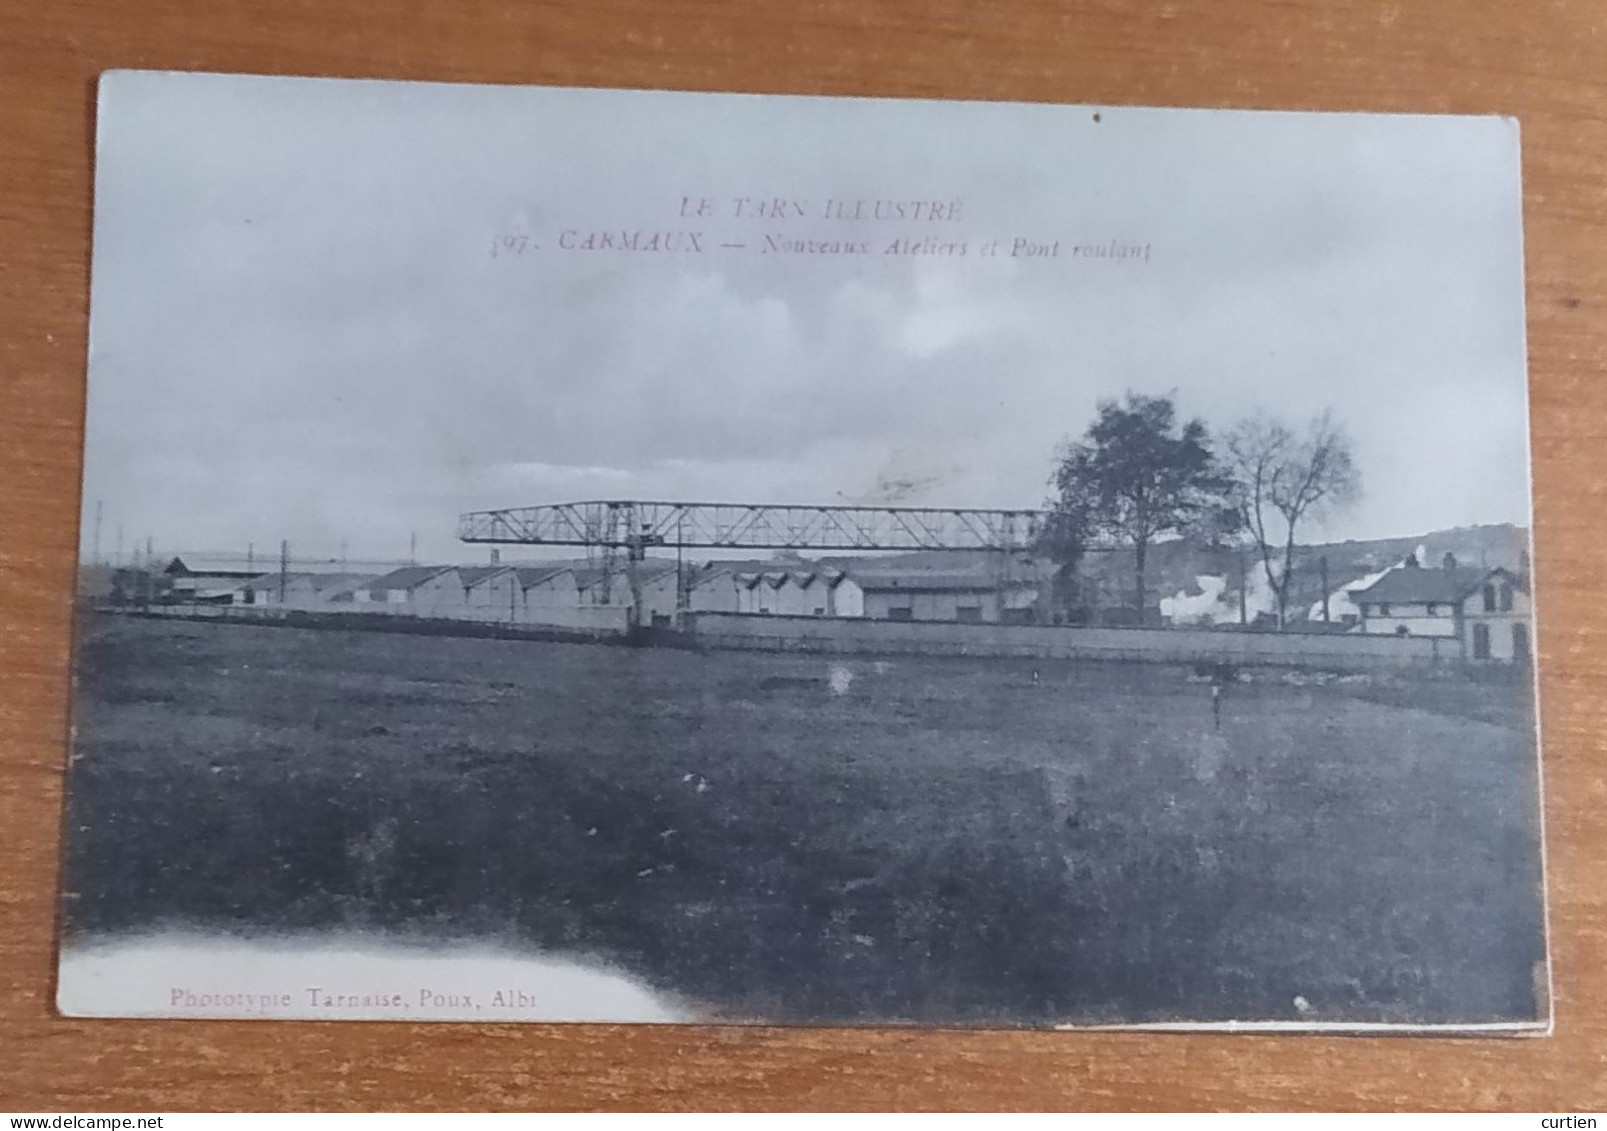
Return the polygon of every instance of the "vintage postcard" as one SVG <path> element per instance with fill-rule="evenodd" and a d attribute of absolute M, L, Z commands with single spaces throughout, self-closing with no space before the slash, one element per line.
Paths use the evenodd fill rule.
<path fill-rule="evenodd" d="M 752 96 L 119 72 L 100 80 L 86 444 L 58 1006 L 76 1016 L 1547 1032 L 1550 1024 L 1537 724 L 1518 124 L 1513 120 Z"/>

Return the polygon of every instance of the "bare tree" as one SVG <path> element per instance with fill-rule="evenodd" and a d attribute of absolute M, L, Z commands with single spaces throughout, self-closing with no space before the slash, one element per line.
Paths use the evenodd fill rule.
<path fill-rule="evenodd" d="M 1297 529 L 1304 523 L 1321 521 L 1334 511 L 1352 503 L 1360 495 L 1361 485 L 1348 436 L 1329 409 L 1322 411 L 1298 431 L 1281 421 L 1260 414 L 1238 422 L 1224 437 L 1224 462 L 1234 481 L 1234 500 L 1258 551 L 1266 579 L 1276 598 L 1279 628 L 1286 624 L 1292 587 Z"/>

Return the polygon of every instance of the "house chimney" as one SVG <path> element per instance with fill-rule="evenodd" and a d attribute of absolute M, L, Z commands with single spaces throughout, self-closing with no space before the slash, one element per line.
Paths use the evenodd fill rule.
<path fill-rule="evenodd" d="M 1414 551 L 1407 556 L 1402 563 L 1403 568 L 1413 569 L 1420 568 L 1420 564 L 1418 560 L 1417 553 Z"/>
<path fill-rule="evenodd" d="M 1443 558 L 1442 566 L 1445 571 L 1449 572 L 1454 571 L 1457 567 L 1457 560 L 1454 553 L 1447 551 Z"/>
<path fill-rule="evenodd" d="M 494 547 L 490 551 L 490 563 L 494 565 L 500 564 L 500 548 Z"/>

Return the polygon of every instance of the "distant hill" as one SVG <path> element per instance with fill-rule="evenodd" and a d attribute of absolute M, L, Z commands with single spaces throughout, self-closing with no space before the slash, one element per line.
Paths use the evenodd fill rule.
<path fill-rule="evenodd" d="M 1487 524 L 1436 531 L 1412 537 L 1318 544 L 1304 549 L 1309 556 L 1328 555 L 1331 563 L 1338 560 L 1375 565 L 1379 568 L 1401 559 L 1421 546 L 1427 549 L 1425 566 L 1438 565 L 1448 551 L 1464 565 L 1477 565 L 1527 571 L 1526 557 L 1529 537 L 1527 529 L 1510 524 Z"/>

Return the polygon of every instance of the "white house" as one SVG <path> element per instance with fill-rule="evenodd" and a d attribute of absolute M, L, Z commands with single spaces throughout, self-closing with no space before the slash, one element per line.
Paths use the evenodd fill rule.
<path fill-rule="evenodd" d="M 1460 633 L 1458 614 L 1460 596 L 1476 584 L 1480 577 L 1479 572 L 1458 567 L 1427 569 L 1418 566 L 1415 557 L 1369 582 L 1364 582 L 1347 590 L 1349 601 L 1360 613 L 1359 631 L 1369 634 L 1457 637 Z"/>
<path fill-rule="evenodd" d="M 1361 614 L 1358 630 L 1364 633 L 1437 637 L 1457 640 L 1459 653 L 1466 659 L 1478 661 L 1526 661 L 1531 653 L 1530 627 L 1531 607 L 1527 580 L 1501 567 L 1491 569 L 1459 567 L 1450 559 L 1439 569 L 1418 567 L 1415 557 L 1368 583 L 1351 588 L 1346 594 Z"/>
<path fill-rule="evenodd" d="M 1463 595 L 1460 604 L 1465 658 L 1477 661 L 1529 662 L 1532 655 L 1532 600 L 1527 577 L 1497 567 L 1484 576 L 1477 586 Z"/>

